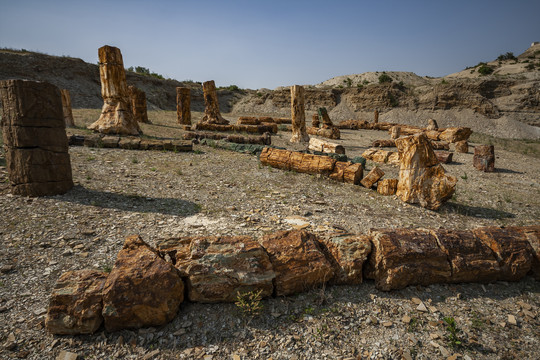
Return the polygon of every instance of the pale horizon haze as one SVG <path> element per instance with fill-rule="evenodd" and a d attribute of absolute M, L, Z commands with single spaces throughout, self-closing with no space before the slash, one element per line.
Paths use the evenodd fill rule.
<path fill-rule="evenodd" d="M 43 52 L 51 55 L 76 57 L 91 63 L 97 63 L 97 49 L 104 45 L 116 46 L 122 50 L 125 67 L 142 66 L 169 78 L 198 81 L 215 80 L 218 86 L 236 85 L 242 88 L 272 88 L 296 84 L 316 84 L 336 76 L 375 71 L 410 71 L 422 76 L 440 77 L 459 71 L 483 61 L 490 61 L 507 52 L 522 53 L 535 41 L 540 41 L 540 1 L 306 1 L 144 1 L 70 1 L 0 0 L 0 47 Z"/>

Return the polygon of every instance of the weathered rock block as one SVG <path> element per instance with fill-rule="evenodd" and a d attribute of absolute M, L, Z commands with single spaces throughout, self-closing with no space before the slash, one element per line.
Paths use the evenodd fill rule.
<path fill-rule="evenodd" d="M 360 182 L 363 186 L 369 189 L 380 179 L 384 176 L 384 171 L 378 167 L 374 167 Z"/>
<path fill-rule="evenodd" d="M 452 152 L 444 151 L 436 151 L 435 154 L 440 163 L 447 164 L 445 163 L 450 163 L 452 162 L 453 154 Z"/>
<path fill-rule="evenodd" d="M 362 155 L 365 159 L 380 163 L 386 163 L 396 165 L 400 163 L 400 156 L 399 152 L 390 151 L 374 148 L 370 148 L 363 152 Z"/>
<path fill-rule="evenodd" d="M 309 136 L 306 130 L 305 119 L 305 96 L 304 87 L 297 85 L 295 85 L 290 87 L 291 95 L 291 106 L 292 128 L 292 136 L 289 142 L 309 142 Z"/>
<path fill-rule="evenodd" d="M 429 120 L 428 118 L 428 127 L 427 125 L 426 130 L 433 131 L 431 130 L 436 130 L 438 129 L 438 125 L 436 121 L 436 120 L 430 118 Z"/>
<path fill-rule="evenodd" d="M 64 119 L 66 128 L 67 127 L 74 127 L 75 125 L 72 111 L 71 100 L 69 90 L 65 89 L 60 89 L 62 102 L 63 112 Z"/>
<path fill-rule="evenodd" d="M 440 164 L 427 138 L 422 134 L 409 136 L 396 139 L 396 143 L 401 157 L 401 161 L 397 194 L 401 200 L 410 203 L 418 203 L 422 206 L 429 209 L 436 210 L 446 201 L 450 199 L 455 190 L 455 186 L 457 182 L 456 178 L 446 174 L 444 168 Z"/>
<path fill-rule="evenodd" d="M 191 125 L 191 89 L 184 87 L 176 87 L 177 97 L 176 99 L 177 103 L 177 120 L 178 124 L 187 125 Z"/>
<path fill-rule="evenodd" d="M 468 140 L 468 139 L 472 133 L 472 129 L 465 127 L 449 127 L 442 131 L 439 136 L 440 140 L 446 141 L 452 143 L 458 142 L 459 141 Z"/>
<path fill-rule="evenodd" d="M 212 79 L 203 83 L 203 89 L 205 105 L 205 113 L 202 120 L 203 123 L 225 125 L 229 124 L 229 121 L 223 118 L 221 114 L 219 109 L 219 105 L 215 83 Z"/>
<path fill-rule="evenodd" d="M 316 113 L 312 115 L 312 127 L 318 128 L 319 126 L 320 128 L 320 121 L 318 113 Z"/>
<path fill-rule="evenodd" d="M 357 185 L 359 184 L 363 176 L 363 166 L 359 163 L 343 162 L 337 161 L 334 166 L 332 173 L 329 174 L 329 177 L 334 180 L 347 183 L 351 183 Z"/>
<path fill-rule="evenodd" d="M 459 153 L 468 153 L 468 143 L 466 140 L 462 140 L 455 143 L 455 151 Z"/>
<path fill-rule="evenodd" d="M 478 237 L 485 244 L 490 247 L 498 261 L 500 269 L 500 274 L 498 280 L 516 281 L 522 278 L 531 270 L 533 261 L 533 250 L 527 238 L 524 233 L 514 228 L 486 227 L 482 227 L 473 230 L 474 235 Z"/>
<path fill-rule="evenodd" d="M 251 291 L 260 291 L 263 297 L 271 296 L 273 291 L 273 281 L 275 274 L 267 254 L 261 245 L 248 236 L 226 236 L 200 237 L 173 239 L 162 242 L 159 246 L 160 251 L 168 253 L 174 260 L 175 266 L 186 281 L 189 299 L 195 302 L 235 302 L 238 294 Z"/>
<path fill-rule="evenodd" d="M 328 238 L 319 240 L 324 253 L 334 268 L 334 276 L 329 281 L 334 284 L 351 285 L 360 284 L 363 280 L 363 267 L 371 251 L 371 244 L 369 236 L 357 235 L 347 235 L 343 236 Z"/>
<path fill-rule="evenodd" d="M 126 240 L 122 249 L 118 254 L 113 268 L 107 279 L 103 291 L 103 314 L 106 330 L 113 331 L 128 328 L 138 328 L 148 326 L 160 326 L 170 321 L 175 317 L 184 296 L 184 285 L 176 268 L 160 257 L 156 250 L 147 245 L 139 236 L 130 236 Z"/>
<path fill-rule="evenodd" d="M 478 170 L 486 172 L 494 172 L 495 167 L 494 166 L 495 162 L 494 147 L 493 145 L 478 145 L 474 147 L 473 166 Z"/>
<path fill-rule="evenodd" d="M 333 171 L 336 161 L 336 160 L 330 157 L 326 156 L 307 154 L 302 153 L 298 152 L 292 152 L 290 159 L 291 165 L 291 170 L 293 170 L 301 173 L 316 174 L 322 174 L 329 175 Z"/>
<path fill-rule="evenodd" d="M 134 86 L 128 86 L 128 90 L 130 97 L 131 105 L 133 113 L 134 120 L 137 122 L 150 123 L 147 113 L 147 106 L 146 93 L 142 90 Z"/>
<path fill-rule="evenodd" d="M 392 127 L 390 130 L 390 136 L 392 140 L 394 140 L 400 137 L 401 133 L 401 127 L 399 126 L 392 126 Z M 395 147 L 395 142 L 394 145 Z"/>
<path fill-rule="evenodd" d="M 60 335 L 91 334 L 98 330 L 103 321 L 102 312 L 102 292 L 107 277 L 106 273 L 100 271 L 88 270 L 69 271 L 63 274 L 57 282 L 52 292 L 45 322 L 45 327 L 50 333 Z"/>
<path fill-rule="evenodd" d="M 377 191 L 379 194 L 389 196 L 389 195 L 393 195 L 397 192 L 398 179 L 380 179 L 377 184 Z"/>
<path fill-rule="evenodd" d="M 483 242 L 470 231 L 465 231 L 438 229 L 431 232 L 436 238 L 441 249 L 447 254 L 452 270 L 450 282 L 488 282 L 498 280 L 500 273 L 500 267 L 490 247 Z"/>
<path fill-rule="evenodd" d="M 439 248 L 436 238 L 427 230 L 419 229 L 397 229 L 393 230 L 376 230 L 371 232 L 373 248 L 369 258 L 368 278 L 375 279 L 375 286 L 380 290 L 386 291 L 403 288 L 409 285 L 426 285 L 447 282 L 451 277 L 451 269 L 447 259 L 447 255 Z"/>
<path fill-rule="evenodd" d="M 327 128 L 320 128 L 308 127 L 306 130 L 309 135 L 314 135 L 331 139 L 340 139 L 340 133 L 339 128 L 335 127 Z"/>
<path fill-rule="evenodd" d="M 109 46 L 104 46 L 98 49 L 101 85 L 101 91 L 104 102 L 101 115 L 99 119 L 88 127 L 88 128 L 101 133 L 112 134 L 137 135 L 141 133 L 138 123 L 134 118 L 129 94 L 126 79 L 123 61 L 120 49 Z"/>
<path fill-rule="evenodd" d="M 284 231 L 265 236 L 259 241 L 268 253 L 271 262 L 276 276 L 274 281 L 275 287 L 275 294 L 278 296 L 288 295 L 305 291 L 323 284 L 333 277 L 334 271 L 331 265 L 319 248 L 314 235 L 303 230 L 295 230 L 291 231 Z"/>
<path fill-rule="evenodd" d="M 328 153 L 345 154 L 345 149 L 342 145 L 330 142 L 312 137 L 309 141 L 308 149 L 314 151 L 318 151 Z"/>
<path fill-rule="evenodd" d="M 28 196 L 39 196 L 63 194 L 73 187 L 71 166 L 62 107 L 61 94 L 58 88 L 48 83 L 19 80 L 9 80 L 0 82 L 0 94 L 3 105 L 2 109 L 3 113 L 1 124 L 5 150 L 6 165 L 12 194 Z"/>
<path fill-rule="evenodd" d="M 520 232 L 526 237 L 529 242 L 532 253 L 532 260 L 531 269 L 532 273 L 536 280 L 540 280 L 540 225 L 533 226 L 513 227 L 507 228 L 512 231 L 514 230 Z"/>
<path fill-rule="evenodd" d="M 380 139 L 378 140 L 374 140 L 371 145 L 373 147 L 395 147 L 395 141 L 392 139 Z"/>

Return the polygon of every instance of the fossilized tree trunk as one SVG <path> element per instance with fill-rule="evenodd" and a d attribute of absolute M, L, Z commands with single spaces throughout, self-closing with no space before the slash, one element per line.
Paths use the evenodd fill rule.
<path fill-rule="evenodd" d="M 400 168 L 397 194 L 402 201 L 410 203 L 418 203 L 422 206 L 432 210 L 436 210 L 447 200 L 451 197 L 454 192 L 457 181 L 455 177 L 446 174 L 431 146 L 429 141 L 423 133 L 396 139 L 396 145 L 400 154 Z"/>
<path fill-rule="evenodd" d="M 190 108 L 191 100 L 191 93 L 189 88 L 183 87 L 176 87 L 177 97 L 177 120 L 178 124 L 189 126 L 191 125 L 191 112 Z"/>
<path fill-rule="evenodd" d="M 73 186 L 71 166 L 60 92 L 57 87 L 49 83 L 19 80 L 9 80 L 0 82 L 0 94 L 3 105 L 3 113 L 1 122 L 3 138 L 6 151 L 5 156 L 11 190 L 13 194 L 28 196 L 44 196 L 62 194 L 70 190 Z"/>
<path fill-rule="evenodd" d="M 334 143 L 328 142 L 324 140 L 312 137 L 311 139 L 310 137 L 308 149 L 314 151 L 318 151 L 328 153 L 345 154 L 345 149 L 342 145 Z"/>
<path fill-rule="evenodd" d="M 309 142 L 309 136 L 306 130 L 305 119 L 305 103 L 304 88 L 299 85 L 291 86 L 291 106 L 292 128 L 292 136 L 289 142 Z"/>
<path fill-rule="evenodd" d="M 123 61 L 120 49 L 109 46 L 104 46 L 98 49 L 101 84 L 101 91 L 104 102 L 101 117 L 87 128 L 103 133 L 112 134 L 137 135 L 141 133 L 138 123 L 134 118 L 129 94 L 126 79 Z"/>
<path fill-rule="evenodd" d="M 390 133 L 391 139 L 393 139 L 394 140 L 400 137 L 401 133 L 401 128 L 398 126 L 393 126 L 391 129 L 391 135 Z"/>
<path fill-rule="evenodd" d="M 378 123 L 379 118 L 379 114 L 378 110 L 375 110 L 374 113 L 374 123 Z"/>
<path fill-rule="evenodd" d="M 63 115 L 66 127 L 73 127 L 75 126 L 74 121 L 72 110 L 71 101 L 69 90 L 65 89 L 60 89 L 61 93 L 63 111 Z"/>
<path fill-rule="evenodd" d="M 212 80 L 203 83 L 203 89 L 205 105 L 205 114 L 202 120 L 203 123 L 220 124 L 224 125 L 229 124 L 229 121 L 223 118 L 220 113 L 219 106 L 215 84 L 216 83 Z"/>
<path fill-rule="evenodd" d="M 312 115 L 312 127 L 314 127 L 318 128 L 320 125 L 319 115 L 316 113 Z"/>
<path fill-rule="evenodd" d="M 146 96 L 145 92 L 141 90 L 136 87 L 131 85 L 132 86 L 128 86 L 128 89 L 130 97 L 133 114 L 135 121 L 145 123 L 151 123 L 148 119 L 147 110 L 147 103 Z"/>
<path fill-rule="evenodd" d="M 319 119 L 322 119 L 323 124 L 322 127 L 325 128 L 332 128 L 335 126 L 334 125 L 330 119 L 328 114 L 326 108 L 322 107 L 323 108 L 319 108 L 318 111 Z"/>
<path fill-rule="evenodd" d="M 495 160 L 494 151 L 494 145 L 477 145 L 474 149 L 473 166 L 478 170 L 486 172 L 493 172 L 495 168 L 494 167 Z"/>

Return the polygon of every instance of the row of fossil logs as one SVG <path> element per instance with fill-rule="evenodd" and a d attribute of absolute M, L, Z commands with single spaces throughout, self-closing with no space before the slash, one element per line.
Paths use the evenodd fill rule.
<path fill-rule="evenodd" d="M 317 236 L 304 230 L 281 231 L 257 239 L 247 236 L 208 236 L 169 238 L 157 242 L 157 248 L 152 248 L 136 235 L 127 238 L 110 273 L 94 270 L 68 271 L 61 276 L 52 292 L 46 319 L 46 328 L 53 334 L 88 334 L 97 331 L 103 322 L 107 331 L 163 325 L 175 317 L 186 294 L 189 301 L 207 303 L 234 302 L 239 294 L 259 290 L 262 297 L 291 295 L 327 284 L 359 285 L 366 279 L 373 279 L 377 288 L 384 291 L 403 288 L 410 285 L 426 285 L 442 283 L 517 281 L 530 273 L 540 281 L 540 226 L 520 227 L 485 227 L 467 231 L 438 229 L 434 230 L 405 228 L 372 230 L 366 235 L 340 234 Z"/>
<path fill-rule="evenodd" d="M 131 136 L 105 135 L 101 134 L 94 134 L 85 136 L 75 135 L 68 136 L 69 145 L 76 146 L 81 146 L 99 148 L 118 148 L 132 150 L 153 150 L 162 151 L 185 152 L 192 151 L 193 146 L 193 142 L 175 139 L 143 139 L 139 137 Z"/>

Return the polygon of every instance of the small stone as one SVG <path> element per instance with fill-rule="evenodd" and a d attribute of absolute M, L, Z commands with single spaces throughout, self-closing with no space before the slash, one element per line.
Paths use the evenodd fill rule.
<path fill-rule="evenodd" d="M 406 324 L 409 324 L 411 321 L 411 317 L 407 315 L 404 315 L 402 318 L 402 322 Z"/>
<path fill-rule="evenodd" d="M 438 309 L 437 308 L 433 306 L 429 306 L 429 308 L 430 312 L 434 313 L 438 312 Z"/>
<path fill-rule="evenodd" d="M 428 310 L 424 304 L 422 303 L 420 303 L 417 307 L 416 309 L 419 311 L 424 312 L 428 312 Z"/>
<path fill-rule="evenodd" d="M 413 359 L 409 352 L 407 351 L 405 352 L 403 352 L 402 356 L 404 360 L 413 360 Z"/>
<path fill-rule="evenodd" d="M 142 359 L 145 360 L 149 360 L 154 359 L 158 354 L 159 356 L 160 350 L 158 349 L 155 350 L 145 355 Z"/>
<path fill-rule="evenodd" d="M 16 348 L 17 344 L 16 343 L 16 339 L 14 333 L 10 333 L 7 338 L 6 343 L 5 341 L 4 348 L 7 350 L 12 351 Z"/>
<path fill-rule="evenodd" d="M 5 274 L 6 274 L 14 270 L 15 268 L 15 266 L 13 265 L 3 265 L 1 266 L 0 267 L 0 273 Z"/>
<path fill-rule="evenodd" d="M 241 360 L 241 357 L 239 355 L 235 354 L 233 354 L 232 359 L 233 360 Z"/>
<path fill-rule="evenodd" d="M 382 325 L 385 327 L 390 327 L 394 324 L 390 321 L 385 321 L 387 322 L 383 322 Z"/>
<path fill-rule="evenodd" d="M 414 304 L 418 305 L 422 304 L 422 300 L 416 297 L 412 297 L 414 298 L 411 298 L 411 300 Z"/>
<path fill-rule="evenodd" d="M 77 360 L 78 356 L 76 353 L 74 353 L 64 350 L 62 350 L 56 358 L 56 360 Z"/>
<path fill-rule="evenodd" d="M 437 342 L 433 341 L 430 341 L 430 345 L 436 348 L 439 348 L 440 346 Z"/>
<path fill-rule="evenodd" d="M 529 304 L 522 301 L 518 301 L 517 304 L 521 306 L 523 309 L 528 310 L 532 310 L 532 306 Z"/>
<path fill-rule="evenodd" d="M 435 340 L 440 338 L 440 335 L 436 333 L 432 333 L 429 335 L 432 340 Z"/>
<path fill-rule="evenodd" d="M 457 360 L 460 355 L 458 354 L 454 354 L 450 356 L 446 359 L 449 360 Z"/>
<path fill-rule="evenodd" d="M 517 320 L 515 316 L 513 315 L 508 315 L 508 323 L 511 325 L 517 326 Z"/>
<path fill-rule="evenodd" d="M 523 312 L 524 316 L 525 314 L 526 316 L 531 318 L 534 319 L 535 317 L 534 313 L 530 312 L 532 311 L 526 310 L 524 308 Z"/>

